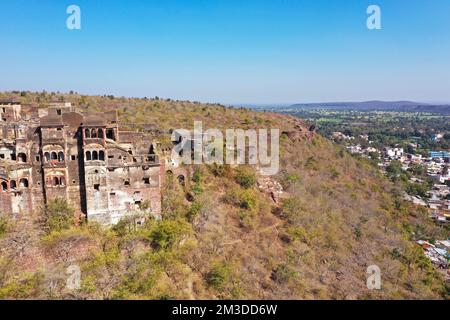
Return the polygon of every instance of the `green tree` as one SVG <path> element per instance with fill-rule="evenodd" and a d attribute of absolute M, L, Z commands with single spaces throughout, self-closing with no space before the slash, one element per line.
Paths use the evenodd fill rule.
<path fill-rule="evenodd" d="M 74 223 L 74 214 L 75 210 L 71 207 L 65 199 L 60 198 L 56 198 L 48 201 L 48 202 L 42 209 L 44 224 L 48 232 L 59 231 L 70 228 Z"/>
<path fill-rule="evenodd" d="M 189 224 L 183 220 L 179 219 L 180 220 L 166 220 L 158 221 L 151 232 L 150 237 L 153 245 L 158 249 L 169 249 L 191 233 L 191 228 Z"/>
<path fill-rule="evenodd" d="M 396 161 L 391 161 L 391 163 L 386 167 L 386 171 L 390 177 L 394 177 L 402 173 L 402 166 L 400 162 L 395 160 Z"/>
<path fill-rule="evenodd" d="M 231 275 L 231 268 L 225 264 L 219 264 L 215 266 L 207 273 L 206 278 L 207 279 L 205 279 L 208 286 L 213 288 L 217 290 L 223 290 L 228 282 L 230 281 Z"/>
<path fill-rule="evenodd" d="M 426 172 L 425 167 L 421 165 L 415 164 L 413 164 L 409 169 L 413 174 L 421 176 L 425 174 Z"/>

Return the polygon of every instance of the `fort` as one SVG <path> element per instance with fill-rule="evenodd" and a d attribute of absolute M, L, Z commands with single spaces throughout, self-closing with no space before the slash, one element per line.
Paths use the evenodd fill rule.
<path fill-rule="evenodd" d="M 126 131 L 119 128 L 117 111 L 110 111 L 99 114 L 82 113 L 70 103 L 51 103 L 45 108 L 29 105 L 23 105 L 17 101 L 0 101 L 0 212 L 10 213 L 14 216 L 24 215 L 37 211 L 52 198 L 65 198 L 75 210 L 77 217 L 107 225 L 114 224 L 125 216 L 137 213 L 147 213 L 157 217 L 161 214 L 161 185 L 164 178 L 165 166 L 156 151 L 157 145 L 150 135 L 139 132 Z"/>

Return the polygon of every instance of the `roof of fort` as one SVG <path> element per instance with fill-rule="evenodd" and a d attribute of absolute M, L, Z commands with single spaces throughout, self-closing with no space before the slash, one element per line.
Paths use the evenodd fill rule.
<path fill-rule="evenodd" d="M 57 127 L 64 126 L 62 116 L 56 115 L 48 115 L 41 118 L 40 119 L 40 125 L 43 127 L 52 127 L 56 126 Z"/>
<path fill-rule="evenodd" d="M 7 99 L 9 100 L 4 99 L 2 100 L 0 100 L 0 105 L 9 105 L 7 104 L 16 105 L 21 104 L 19 100 L 13 99 Z"/>
<path fill-rule="evenodd" d="M 106 122 L 105 119 L 99 116 L 95 115 L 89 115 L 85 117 L 83 121 L 82 126 L 86 126 L 91 127 L 91 126 L 98 127 L 102 127 L 106 126 Z"/>
<path fill-rule="evenodd" d="M 120 131 L 119 137 L 119 141 L 122 143 L 132 143 L 137 142 L 143 139 L 144 138 L 144 134 L 139 132 L 129 131 Z"/>
<path fill-rule="evenodd" d="M 64 124 L 68 125 L 70 128 L 75 129 L 79 128 L 83 122 L 83 118 L 84 119 L 82 114 L 75 112 L 70 112 L 62 114 L 62 117 Z"/>

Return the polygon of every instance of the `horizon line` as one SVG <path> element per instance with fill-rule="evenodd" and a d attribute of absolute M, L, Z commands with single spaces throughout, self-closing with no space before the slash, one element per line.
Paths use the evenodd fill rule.
<path fill-rule="evenodd" d="M 84 93 L 74 90 L 64 91 L 56 90 L 57 91 L 43 89 L 42 91 L 30 90 L 8 90 L 0 91 L 0 93 L 15 94 L 23 92 L 34 93 L 41 93 L 45 92 L 48 94 L 56 94 L 69 95 L 73 94 L 87 96 L 96 96 L 100 97 L 107 96 L 114 96 L 114 98 L 139 99 L 153 99 L 157 98 L 161 100 L 185 101 L 194 102 L 198 102 L 204 104 L 220 104 L 226 106 L 236 106 L 240 107 L 251 106 L 267 106 L 282 105 L 284 106 L 301 105 L 330 104 L 337 103 L 341 104 L 348 103 L 365 103 L 372 102 L 395 103 L 406 102 L 410 103 L 434 105 L 436 106 L 443 105 L 450 105 L 450 101 L 435 101 L 431 100 L 425 101 L 418 101 L 407 99 L 368 99 L 354 100 L 350 99 L 309 102 L 231 102 L 227 102 L 215 101 L 215 102 L 198 99 L 175 98 L 161 97 L 157 95 L 151 97 L 151 96 L 116 95 L 111 93 Z M 73 91 L 73 93 L 69 92 Z"/>

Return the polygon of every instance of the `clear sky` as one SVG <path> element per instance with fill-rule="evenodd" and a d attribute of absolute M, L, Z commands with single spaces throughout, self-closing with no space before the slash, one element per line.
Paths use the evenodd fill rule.
<path fill-rule="evenodd" d="M 81 0 L 0 0 L 0 90 L 20 90 L 75 91 L 88 94 L 106 94 L 171 98 L 226 103 L 282 103 L 369 100 L 375 99 L 450 102 L 450 0 L 217 0 L 123 0 L 119 1 Z M 76 3 L 81 9 L 81 30 L 68 30 L 66 26 L 66 7 Z M 371 3 L 381 6 L 382 30 L 368 30 L 366 9 Z"/>

